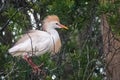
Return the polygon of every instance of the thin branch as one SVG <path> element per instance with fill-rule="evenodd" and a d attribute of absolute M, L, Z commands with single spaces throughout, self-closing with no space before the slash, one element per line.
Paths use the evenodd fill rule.
<path fill-rule="evenodd" d="M 7 26 L 9 23 L 18 12 L 20 9 L 22 9 L 22 8 L 18 8 L 16 12 L 11 16 L 3 26 L 1 30 L 0 31 L 1 32 L 3 32 L 6 27 L 7 29 Z"/>
<path fill-rule="evenodd" d="M 90 78 L 93 74 L 94 71 L 96 67 L 93 67 L 93 68 L 90 74 L 88 75 L 87 80 L 90 80 Z"/>
<path fill-rule="evenodd" d="M 31 35 L 30 37 L 29 33 L 27 33 L 28 36 L 31 42 L 31 44 L 32 54 L 33 56 L 33 45 Z"/>
<path fill-rule="evenodd" d="M 13 66 L 10 72 L 8 73 L 6 73 L 8 74 L 3 77 L 6 78 L 14 71 L 18 69 L 14 69 L 16 64 L 16 61 L 13 65 Z"/>
<path fill-rule="evenodd" d="M 84 74 L 83 75 L 83 80 L 85 80 L 86 75 L 88 67 L 90 66 L 88 65 L 94 62 L 98 60 L 97 59 L 93 59 L 87 63 Z"/>
<path fill-rule="evenodd" d="M 2 2 L 2 6 L 0 8 L 0 13 L 2 11 L 5 5 L 5 0 L 0 1 Z"/>

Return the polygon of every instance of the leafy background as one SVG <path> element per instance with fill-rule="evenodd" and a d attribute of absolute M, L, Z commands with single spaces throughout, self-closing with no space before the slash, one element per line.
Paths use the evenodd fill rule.
<path fill-rule="evenodd" d="M 103 53 L 103 49 L 101 34 L 100 28 L 101 18 L 100 18 L 102 14 L 107 14 L 108 16 L 108 21 L 115 36 L 119 37 L 120 33 L 120 23 L 119 25 L 120 19 L 120 1 L 118 0 L 1 0 L 0 3 L 0 79 L 3 80 L 42 80 L 40 79 L 47 80 L 102 80 L 106 78 L 105 65 L 103 57 L 102 59 Z M 38 57 L 33 57 L 33 61 L 38 65 L 42 63 L 44 63 L 43 67 L 42 68 L 46 74 L 46 78 L 41 74 L 33 74 L 31 68 L 24 60 L 20 58 L 14 57 L 8 54 L 8 49 L 19 39 L 20 35 L 25 33 L 29 30 L 34 28 L 39 29 L 41 29 L 41 23 L 44 17 L 51 14 L 53 14 L 58 15 L 60 19 L 62 24 L 68 26 L 69 30 L 58 30 L 59 33 L 62 41 L 62 48 L 60 52 L 56 55 L 51 57 L 52 56 L 48 53 Z M 34 17 L 35 21 L 35 23 L 31 24 L 31 19 L 28 13 L 28 11 L 32 13 Z M 40 19 L 38 16 L 36 15 L 40 15 Z"/>

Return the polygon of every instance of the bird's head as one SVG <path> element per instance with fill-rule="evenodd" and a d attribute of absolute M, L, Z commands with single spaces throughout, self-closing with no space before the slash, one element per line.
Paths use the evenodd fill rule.
<path fill-rule="evenodd" d="M 43 29 L 45 30 L 57 28 L 61 28 L 68 29 L 67 27 L 61 24 L 59 19 L 58 16 L 54 15 L 50 15 L 46 17 L 43 21 Z"/>

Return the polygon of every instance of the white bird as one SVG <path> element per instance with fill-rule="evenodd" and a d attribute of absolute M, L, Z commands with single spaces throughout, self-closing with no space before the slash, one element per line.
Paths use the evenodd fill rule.
<path fill-rule="evenodd" d="M 29 63 L 29 64 L 33 69 L 34 70 L 36 71 L 39 70 L 39 67 L 34 64 L 30 58 L 30 57 L 35 56 L 39 56 L 47 52 L 51 52 L 49 53 L 54 54 L 58 52 L 59 52 L 59 51 L 61 47 L 61 41 L 58 33 L 55 28 L 61 28 L 68 29 L 67 27 L 61 24 L 60 23 L 59 18 L 55 15 L 50 15 L 46 17 L 43 21 L 43 27 L 42 25 L 43 31 L 37 30 L 32 30 L 27 33 L 23 35 L 22 36 L 15 44 L 12 48 L 9 49 L 9 53 L 13 56 L 20 56 Z"/>

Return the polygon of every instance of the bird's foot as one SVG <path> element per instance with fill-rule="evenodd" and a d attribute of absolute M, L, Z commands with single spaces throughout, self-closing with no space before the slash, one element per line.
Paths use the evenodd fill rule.
<path fill-rule="evenodd" d="M 45 64 L 43 63 L 39 66 L 37 66 L 37 65 L 33 67 L 33 73 L 35 74 L 39 74 L 37 75 L 41 74 L 45 76 L 46 76 L 46 74 L 42 69 L 41 71 L 41 67 Z"/>
<path fill-rule="evenodd" d="M 38 67 L 40 66 L 34 66 L 33 69 L 33 73 L 40 73 L 42 70 Z"/>

